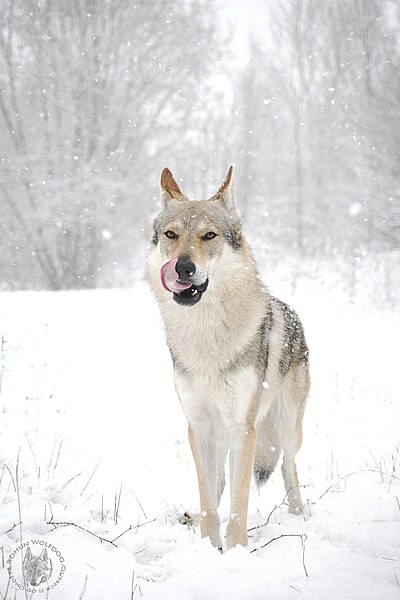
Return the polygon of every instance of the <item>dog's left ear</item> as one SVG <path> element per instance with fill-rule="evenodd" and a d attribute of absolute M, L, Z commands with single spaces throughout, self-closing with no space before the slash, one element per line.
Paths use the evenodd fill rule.
<path fill-rule="evenodd" d="M 227 210 L 232 211 L 237 210 L 237 206 L 235 188 L 233 176 L 233 167 L 232 164 L 229 168 L 227 175 L 223 183 L 215 195 L 210 200 L 220 200 Z"/>
<path fill-rule="evenodd" d="M 186 197 L 182 193 L 171 172 L 168 168 L 164 168 L 161 174 L 160 186 L 161 188 L 161 202 L 164 209 L 172 199 L 181 200 L 186 200 Z"/>
<path fill-rule="evenodd" d="M 40 554 L 40 559 L 46 561 L 48 560 L 48 554 L 46 549 L 44 548 L 42 551 L 41 556 Z"/>

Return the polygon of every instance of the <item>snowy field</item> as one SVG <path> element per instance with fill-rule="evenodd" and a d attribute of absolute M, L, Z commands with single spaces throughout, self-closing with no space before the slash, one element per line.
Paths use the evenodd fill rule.
<path fill-rule="evenodd" d="M 0 598 L 9 600 L 48 596 L 57 600 L 170 600 L 275 600 L 303 598 L 315 600 L 391 600 L 400 597 L 400 414 L 398 371 L 399 315 L 389 310 L 365 310 L 315 283 L 300 282 L 294 296 L 279 294 L 296 307 L 304 323 L 310 350 L 313 386 L 306 413 L 303 447 L 298 456 L 299 475 L 312 515 L 306 520 L 286 514 L 283 483 L 279 467 L 260 495 L 252 489 L 249 512 L 250 549 L 236 548 L 221 555 L 205 540 L 200 539 L 197 523 L 198 499 L 196 479 L 186 435 L 186 423 L 173 389 L 171 361 L 164 341 L 157 309 L 145 285 L 138 283 L 133 290 L 51 293 L 1 293 L 0 298 L 0 333 L 2 337 L 0 375 L 1 424 Z M 21 540 L 46 543 L 55 574 L 61 563 L 66 567 L 60 582 L 47 594 L 44 584 L 34 592 L 19 590 L 9 582 L 7 568 L 11 559 L 16 580 L 21 571 Z M 227 494 L 222 498 L 221 516 L 225 528 L 229 509 Z"/>

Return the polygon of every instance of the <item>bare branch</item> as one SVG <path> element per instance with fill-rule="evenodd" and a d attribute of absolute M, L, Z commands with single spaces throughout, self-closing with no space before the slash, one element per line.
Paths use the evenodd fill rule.
<path fill-rule="evenodd" d="M 302 546 L 302 561 L 303 567 L 306 577 L 309 577 L 308 572 L 306 568 L 305 561 L 305 545 L 307 538 L 307 534 L 281 534 L 280 536 L 273 538 L 258 548 L 251 550 L 251 553 L 256 552 L 264 548 L 270 544 L 280 539 L 284 538 L 295 537 L 300 538 Z"/>

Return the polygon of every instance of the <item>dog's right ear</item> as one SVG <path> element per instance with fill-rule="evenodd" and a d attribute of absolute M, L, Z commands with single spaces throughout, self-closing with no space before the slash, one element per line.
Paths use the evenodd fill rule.
<path fill-rule="evenodd" d="M 32 553 L 29 547 L 28 547 L 25 554 L 24 559 L 25 560 L 31 560 L 33 556 L 32 557 Z"/>
<path fill-rule="evenodd" d="M 161 179 L 160 183 L 161 191 L 161 202 L 164 209 L 172 199 L 181 200 L 186 200 L 186 197 L 182 193 L 171 172 L 168 168 L 164 168 L 161 174 Z"/>

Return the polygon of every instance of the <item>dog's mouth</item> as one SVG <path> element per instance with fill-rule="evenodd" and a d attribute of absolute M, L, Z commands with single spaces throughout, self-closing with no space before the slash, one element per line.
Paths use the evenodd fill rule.
<path fill-rule="evenodd" d="M 201 299 L 202 295 L 206 290 L 208 286 L 208 278 L 204 283 L 198 286 L 192 285 L 187 289 L 179 293 L 175 292 L 173 294 L 173 298 L 178 304 L 190 306 L 195 304 Z"/>
<path fill-rule="evenodd" d="M 173 293 L 173 298 L 178 304 L 190 306 L 196 304 L 201 299 L 202 295 L 206 290 L 208 286 L 208 278 L 203 283 L 196 285 L 189 281 L 185 281 L 179 278 L 179 276 L 175 268 L 177 263 L 177 259 L 172 259 L 172 260 L 164 264 L 161 268 L 160 274 L 163 287 L 168 291 Z"/>

